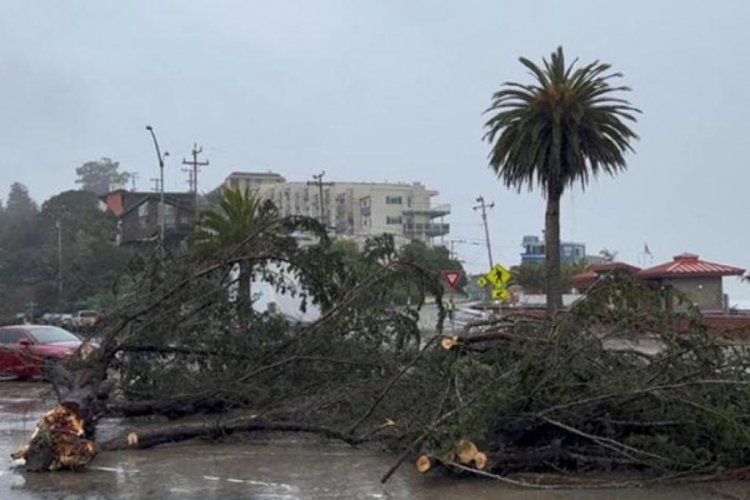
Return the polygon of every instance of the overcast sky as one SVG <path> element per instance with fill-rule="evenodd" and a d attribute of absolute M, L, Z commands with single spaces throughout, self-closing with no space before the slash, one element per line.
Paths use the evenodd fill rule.
<path fill-rule="evenodd" d="M 138 172 L 138 188 L 148 189 L 159 168 L 145 125 L 152 124 L 163 148 L 172 153 L 165 170 L 167 190 L 187 189 L 187 177 L 179 164 L 197 140 L 211 162 L 200 177 L 201 189 L 213 189 L 232 171 L 277 171 L 290 180 L 305 181 L 323 169 L 329 181 L 419 181 L 441 193 L 436 201 L 452 204 L 450 239 L 467 239 L 455 247 L 470 270 L 482 270 L 487 262 L 480 216 L 471 209 L 478 194 L 496 203 L 488 218 L 494 258 L 507 266 L 518 263 L 522 235 L 542 233 L 544 201 L 539 192 L 517 194 L 502 187 L 487 166 L 488 145 L 482 142 L 484 116 L 491 94 L 505 81 L 530 81 L 517 59 L 521 55 L 538 61 L 562 44 L 569 57 L 610 62 L 634 91 L 627 97 L 644 112 L 635 128 L 640 137 L 625 175 L 595 180 L 584 193 L 578 190 L 565 194 L 561 219 L 563 239 L 584 242 L 592 255 L 605 248 L 618 252 L 618 258 L 638 265 L 646 242 L 657 264 L 687 250 L 708 260 L 750 268 L 750 231 L 746 228 L 750 171 L 746 166 L 749 139 L 750 3 L 743 1 L 531 1 L 343 0 L 65 1 L 1 0 L 0 11 L 0 198 L 5 198 L 12 181 L 24 182 L 37 202 L 75 186 L 75 167 L 105 155 L 119 161 L 123 170 Z M 734 299 L 750 298 L 750 286 L 728 277 L 724 284 Z"/>

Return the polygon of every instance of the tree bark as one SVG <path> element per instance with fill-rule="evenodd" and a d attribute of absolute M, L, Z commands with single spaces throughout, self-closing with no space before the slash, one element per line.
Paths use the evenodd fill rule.
<path fill-rule="evenodd" d="M 547 311 L 550 318 L 558 310 L 563 308 L 561 281 L 560 246 L 560 200 L 562 193 L 562 189 L 554 185 L 550 185 L 548 189 L 547 198 L 547 206 L 545 216 L 545 256 L 546 278 Z"/>
<path fill-rule="evenodd" d="M 246 328 L 248 323 L 252 306 L 251 295 L 251 263 L 247 261 L 239 261 L 239 275 L 237 283 L 238 287 L 236 305 L 237 318 L 240 324 L 241 325 Z"/>
<path fill-rule="evenodd" d="M 300 432 L 320 435 L 328 438 L 340 440 L 352 446 L 366 442 L 368 439 L 357 439 L 332 428 L 292 422 L 275 422 L 259 421 L 256 415 L 246 415 L 229 419 L 220 418 L 189 422 L 176 422 L 152 428 L 146 428 L 100 443 L 99 448 L 104 451 L 111 451 L 132 448 L 144 449 L 153 447 L 161 444 L 175 442 L 201 437 L 215 438 L 237 432 L 277 431 L 284 432 Z"/>

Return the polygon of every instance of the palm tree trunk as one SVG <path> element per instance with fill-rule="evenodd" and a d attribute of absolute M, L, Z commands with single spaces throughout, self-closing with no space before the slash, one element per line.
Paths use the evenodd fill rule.
<path fill-rule="evenodd" d="M 561 281 L 560 244 L 560 202 L 562 190 L 550 185 L 547 195 L 547 206 L 545 216 L 545 255 L 546 277 L 547 312 L 550 316 L 556 311 L 563 308 Z"/>
<path fill-rule="evenodd" d="M 251 270 L 248 262 L 240 262 L 240 272 L 238 282 L 238 298 L 237 302 L 238 312 L 237 310 L 238 316 L 244 326 L 248 325 L 245 320 L 249 317 L 249 311 L 251 307 Z"/>

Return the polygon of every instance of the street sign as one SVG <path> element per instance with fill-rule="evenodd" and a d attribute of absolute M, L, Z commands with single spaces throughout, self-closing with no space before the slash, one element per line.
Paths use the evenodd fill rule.
<path fill-rule="evenodd" d="M 510 273 L 506 268 L 499 264 L 495 264 L 487 275 L 488 281 L 494 285 L 500 284 L 504 286 L 511 281 L 512 277 Z"/>
<path fill-rule="evenodd" d="M 443 270 L 442 273 L 444 279 L 450 287 L 457 291 L 458 285 L 462 276 L 462 271 L 458 270 Z"/>
<path fill-rule="evenodd" d="M 487 286 L 491 286 L 491 296 L 493 300 L 499 300 L 508 301 L 511 297 L 506 285 L 512 280 L 512 276 L 506 268 L 499 264 L 495 264 L 488 273 L 480 277 L 477 281 L 478 286 L 482 288 Z"/>

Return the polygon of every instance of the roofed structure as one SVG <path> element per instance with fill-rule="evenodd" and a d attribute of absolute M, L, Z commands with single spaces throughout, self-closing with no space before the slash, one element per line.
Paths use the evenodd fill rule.
<path fill-rule="evenodd" d="M 648 279 L 702 278 L 719 277 L 735 275 L 742 275 L 745 270 L 737 267 L 700 260 L 698 255 L 690 253 L 683 253 L 673 257 L 673 261 L 639 271 L 636 275 L 641 278 Z"/>
<path fill-rule="evenodd" d="M 740 268 L 701 260 L 697 254 L 683 253 L 673 257 L 673 260 L 644 270 L 622 262 L 612 262 L 589 266 L 586 271 L 571 278 L 571 286 L 580 291 L 587 291 L 605 275 L 620 273 L 630 274 L 643 281 L 677 291 L 693 305 L 697 307 L 704 313 L 724 313 L 728 310 L 727 298 L 724 294 L 722 280 L 723 276 L 741 276 L 745 271 Z M 684 309 L 688 306 L 675 296 L 670 295 L 665 307 L 677 310 Z"/>
<path fill-rule="evenodd" d="M 598 264 L 593 264 L 588 266 L 584 272 L 573 276 L 570 280 L 571 287 L 581 291 L 587 290 L 596 283 L 598 279 L 606 275 L 620 273 L 633 275 L 639 272 L 640 268 L 623 262 L 615 261 Z"/>

